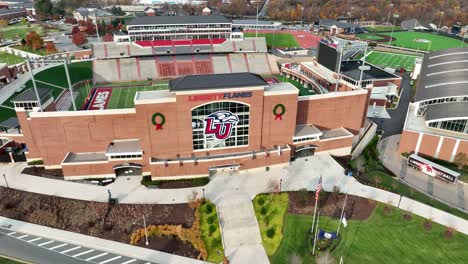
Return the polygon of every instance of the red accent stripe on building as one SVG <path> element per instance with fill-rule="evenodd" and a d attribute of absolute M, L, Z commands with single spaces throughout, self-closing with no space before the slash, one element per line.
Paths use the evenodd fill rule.
<path fill-rule="evenodd" d="M 120 59 L 117 59 L 116 62 L 117 67 L 118 79 L 120 82 L 121 78 L 121 74 L 120 69 L 121 71 L 120 63 Z"/>
<path fill-rule="evenodd" d="M 268 66 L 271 74 L 273 74 L 271 66 L 268 58 L 267 53 L 265 53 L 265 55 L 267 63 Z"/>
<path fill-rule="evenodd" d="M 157 71 L 159 78 L 161 75 L 161 73 L 159 65 L 158 58 L 157 56 L 154 57 L 156 70 Z"/>
<path fill-rule="evenodd" d="M 176 56 L 172 56 L 173 58 L 174 67 L 176 76 L 179 76 L 179 70 L 176 58 Z"/>
<path fill-rule="evenodd" d="M 104 44 L 104 50 L 105 56 L 107 59 L 108 55 L 107 44 Z"/>
<path fill-rule="evenodd" d="M 227 58 L 230 72 L 232 73 L 232 66 L 231 61 L 230 54 L 227 54 Z"/>
<path fill-rule="evenodd" d="M 199 74 L 196 66 L 195 59 L 195 55 L 192 55 L 192 63 L 193 73 L 195 74 Z"/>
<path fill-rule="evenodd" d="M 235 53 L 236 50 L 236 46 L 235 41 L 232 41 L 233 49 Z"/>
<path fill-rule="evenodd" d="M 256 40 L 252 39 L 252 43 L 253 45 L 254 51 L 257 51 L 255 41 Z"/>
<path fill-rule="evenodd" d="M 131 54 L 130 45 L 127 45 L 127 52 L 130 57 Z"/>
<path fill-rule="evenodd" d="M 244 55 L 244 59 L 247 67 L 248 72 L 250 72 L 250 68 L 249 63 L 247 58 L 247 54 L 246 53 L 242 54 Z"/>
<path fill-rule="evenodd" d="M 139 57 L 136 57 L 136 62 L 137 72 L 139 80 L 141 80 L 141 74 L 140 61 Z"/>

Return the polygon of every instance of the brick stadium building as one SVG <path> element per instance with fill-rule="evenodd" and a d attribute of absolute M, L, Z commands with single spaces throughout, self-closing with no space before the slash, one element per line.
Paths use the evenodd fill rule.
<path fill-rule="evenodd" d="M 227 170 L 242 170 L 286 164 L 295 158 L 322 152 L 338 155 L 348 155 L 364 129 L 367 90 L 359 90 L 299 97 L 297 88 L 288 83 L 268 83 L 258 75 L 250 73 L 230 73 L 231 74 L 196 75 L 177 78 L 170 81 L 168 90 L 138 92 L 135 97 L 135 107 L 129 109 L 95 110 L 70 112 L 40 111 L 37 105 L 15 105 L 21 129 L 19 133 L 16 125 L 0 136 L 23 145 L 28 160 L 42 159 L 47 168 L 62 169 L 67 180 L 101 177 L 105 178 L 123 175 L 150 175 L 155 179 L 200 177 Z M 106 93 L 93 95 L 105 104 Z"/>
<path fill-rule="evenodd" d="M 458 153 L 468 154 L 468 76 L 466 72 L 468 68 L 468 48 L 455 48 L 431 53 L 424 56 L 414 101 L 410 104 L 400 142 L 399 149 L 400 153 L 407 152 L 452 161 Z"/>

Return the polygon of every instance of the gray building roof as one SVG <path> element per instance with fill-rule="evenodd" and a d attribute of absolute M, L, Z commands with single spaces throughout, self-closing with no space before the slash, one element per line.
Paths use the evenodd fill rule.
<path fill-rule="evenodd" d="M 5 15 L 18 13 L 22 12 L 26 12 L 26 10 L 22 8 L 14 8 L 12 9 L 0 9 L 0 15 Z"/>
<path fill-rule="evenodd" d="M 363 71 L 363 75 L 362 80 L 368 80 L 389 79 L 395 79 L 400 77 L 385 71 L 379 68 L 367 63 L 365 63 L 366 66 L 370 66 L 370 70 Z M 346 76 L 354 80 L 358 81 L 360 77 L 361 71 L 358 67 L 362 65 L 362 61 L 359 60 L 355 61 L 342 61 L 341 66 L 341 73 Z"/>
<path fill-rule="evenodd" d="M 451 102 L 453 103 L 448 103 L 429 105 L 427 108 L 426 117 L 426 121 L 433 121 L 441 119 L 451 119 L 462 118 L 464 117 L 468 119 L 468 102 Z"/>
<path fill-rule="evenodd" d="M 464 96 L 468 96 L 468 47 L 466 48 L 456 48 L 433 52 L 429 54 L 425 54 L 421 68 L 420 78 L 418 82 L 416 93 L 414 101 L 417 102 L 440 98 L 447 97 Z"/>
<path fill-rule="evenodd" d="M 18 119 L 15 117 L 10 117 L 10 118 L 4 121 L 0 122 L 0 128 L 7 129 L 17 128 L 21 126 L 20 125 Z"/>
<path fill-rule="evenodd" d="M 105 10 L 97 9 L 91 11 L 87 8 L 81 7 L 77 9 L 76 12 L 80 13 L 81 16 L 85 17 L 90 16 L 94 16 L 95 13 L 97 17 L 113 16 L 114 15 L 110 12 Z"/>
<path fill-rule="evenodd" d="M 174 79 L 169 82 L 169 91 L 175 91 L 200 90 L 206 89 L 229 88 L 241 87 L 258 86 L 267 86 L 268 84 L 260 75 L 246 72 L 244 73 L 213 74 L 205 75 L 192 75 L 181 77 Z"/>
<path fill-rule="evenodd" d="M 33 88 L 24 91 L 13 99 L 12 102 L 24 102 L 37 101 L 37 98 Z M 41 99 L 48 95 L 52 92 L 52 90 L 47 88 L 37 88 L 39 96 Z"/>
<path fill-rule="evenodd" d="M 241 20 L 239 19 L 233 19 L 232 22 L 234 24 L 241 24 L 256 25 L 257 23 L 257 21 L 254 19 Z M 272 21 L 258 20 L 258 26 L 259 25 L 273 25 L 276 23 Z"/>
<path fill-rule="evenodd" d="M 349 23 L 338 21 L 334 19 L 324 19 L 320 20 L 320 25 L 328 27 L 330 27 L 334 25 L 340 28 L 346 29 L 347 28 L 353 28 L 360 27 L 360 25 L 358 24 Z"/>
<path fill-rule="evenodd" d="M 116 140 L 111 143 L 108 147 L 106 154 L 111 155 L 111 154 L 128 153 L 138 153 L 142 152 L 139 139 L 131 139 L 129 140 Z"/>
<path fill-rule="evenodd" d="M 213 15 L 215 16 L 151 16 L 137 17 L 130 21 L 127 25 L 145 25 L 166 24 L 191 24 L 214 23 L 232 23 L 232 21 L 223 16 L 219 16 Z"/>

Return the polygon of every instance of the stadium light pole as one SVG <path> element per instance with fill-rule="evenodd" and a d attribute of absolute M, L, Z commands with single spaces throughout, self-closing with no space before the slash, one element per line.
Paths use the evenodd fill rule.
<path fill-rule="evenodd" d="M 439 25 L 437 31 L 438 33 L 440 29 L 443 16 L 445 13 L 444 11 L 440 11 L 440 17 L 441 15 Z"/>
<path fill-rule="evenodd" d="M 304 6 L 301 6 L 301 31 L 303 29 L 303 25 L 304 13 Z"/>
<path fill-rule="evenodd" d="M 73 110 L 76 111 L 78 111 L 77 110 L 73 94 L 72 86 L 69 73 L 68 67 L 68 63 L 69 63 L 67 59 L 65 59 L 64 62 L 64 67 L 66 75 L 68 85 L 70 94 L 73 107 Z"/>
<path fill-rule="evenodd" d="M 400 17 L 399 16 L 399 14 L 394 14 L 394 16 L 393 14 L 394 20 L 392 28 L 391 34 L 388 44 L 389 46 L 391 42 L 393 37 L 393 33 L 395 25 L 396 18 Z"/>
<path fill-rule="evenodd" d="M 96 30 L 98 43 L 100 43 L 100 39 L 98 27 L 97 21 L 96 8 L 93 9 L 94 13 L 95 19 Z"/>
<path fill-rule="evenodd" d="M 258 38 L 258 24 L 259 12 L 258 8 L 259 10 L 259 1 L 253 1 L 249 2 L 252 4 L 256 4 L 256 38 Z"/>
<path fill-rule="evenodd" d="M 42 105 L 39 94 L 37 88 L 36 83 L 32 69 L 30 59 L 27 59 L 27 64 L 28 70 L 30 74 L 32 83 L 33 83 L 33 86 L 36 96 L 40 110 L 38 111 L 43 111 L 42 106 Z"/>
<path fill-rule="evenodd" d="M 394 5 L 392 2 L 390 5 L 389 3 L 390 9 L 390 10 L 387 17 L 387 21 L 386 23 L 388 26 L 390 16 L 392 11 L 392 9 Z"/>
<path fill-rule="evenodd" d="M 338 67 L 336 75 L 336 79 L 335 92 L 338 92 L 339 82 L 341 75 L 340 77 L 341 73 L 341 64 L 343 48 L 342 46 L 339 52 L 339 56 Z M 338 52 L 338 49 L 337 50 Z"/>
<path fill-rule="evenodd" d="M 360 71 L 359 86 L 359 88 L 362 88 L 362 84 L 363 72 L 366 70 L 370 70 L 370 66 L 365 66 L 365 61 L 368 45 L 366 44 L 364 55 L 362 62 L 362 66 L 359 67 Z"/>

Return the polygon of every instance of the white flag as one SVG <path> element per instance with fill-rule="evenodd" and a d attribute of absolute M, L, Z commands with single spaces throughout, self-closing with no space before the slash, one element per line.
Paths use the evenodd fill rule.
<path fill-rule="evenodd" d="M 343 216 L 342 221 L 343 226 L 346 227 L 347 226 L 347 222 L 345 216 Z"/>

